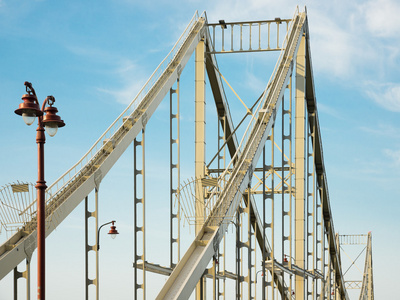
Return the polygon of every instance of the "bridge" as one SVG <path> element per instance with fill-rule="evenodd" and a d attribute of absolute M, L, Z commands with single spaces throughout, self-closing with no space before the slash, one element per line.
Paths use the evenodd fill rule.
<path fill-rule="evenodd" d="M 134 299 L 145 299 L 152 283 L 148 278 L 154 274 L 165 276 L 165 282 L 157 294 L 157 299 L 206 299 L 350 299 L 348 290 L 355 288 L 360 291 L 359 299 L 373 299 L 372 237 L 370 232 L 366 235 L 340 235 L 335 231 L 323 154 L 322 133 L 319 120 L 312 65 L 307 12 L 297 9 L 292 18 L 254 21 L 208 23 L 206 14 L 196 13 L 170 52 L 160 64 L 134 99 L 79 161 L 46 189 L 46 237 L 50 235 L 81 202 L 85 202 L 85 237 L 98 230 L 98 198 L 100 184 L 130 145 L 134 145 L 134 213 L 133 221 L 134 243 L 133 265 L 134 279 L 133 285 Z M 146 128 L 162 101 L 169 101 L 169 146 L 164 150 L 170 153 L 169 171 L 162 175 L 170 178 L 169 194 L 164 196 L 169 202 L 169 228 L 165 229 L 165 235 L 169 235 L 169 262 L 148 261 L 146 254 L 146 246 L 152 238 L 147 232 L 146 224 L 155 220 L 149 219 L 145 204 L 155 200 L 146 198 L 146 162 L 153 158 L 145 156 Z M 14 294 L 17 299 L 17 285 L 24 277 L 29 287 L 30 279 L 30 264 L 36 245 L 36 202 L 32 184 L 18 182 L 5 186 L 1 191 L 0 217 L 2 229 L 12 234 L 0 247 L 0 280 L 14 271 Z M 228 81 L 228 77 L 218 65 L 217 57 L 252 52 L 268 55 L 276 54 L 277 60 L 269 80 L 257 99 L 242 99 Z M 184 166 L 181 162 L 182 141 L 181 136 L 181 80 L 193 54 L 195 71 L 194 166 Z M 365 265 L 362 278 L 357 281 L 346 280 L 341 257 L 342 245 L 365 244 Z M 85 266 L 86 273 L 86 299 L 99 295 L 99 278 L 98 265 L 90 265 L 89 256 L 94 253 L 98 262 L 98 239 L 91 245 L 86 237 Z M 215 135 L 206 134 L 210 121 L 206 121 L 206 82 L 209 82 L 216 119 L 212 131 Z M 230 108 L 233 104 L 241 106 L 241 117 L 237 123 Z M 182 168 L 193 170 L 190 178 L 181 178 Z M 94 192 L 95 210 L 89 210 L 89 195 Z M 26 271 L 18 271 L 17 265 L 26 261 Z M 183 225 L 192 228 L 191 236 L 184 233 Z M 210 156 L 210 144 L 216 144 L 216 151 Z M 89 275 L 89 268 L 96 269 L 94 278 Z M 26 298 L 31 298 L 28 287 Z"/>

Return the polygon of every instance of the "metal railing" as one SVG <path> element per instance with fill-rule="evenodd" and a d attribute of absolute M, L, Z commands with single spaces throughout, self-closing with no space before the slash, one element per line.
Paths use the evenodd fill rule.
<path fill-rule="evenodd" d="M 166 57 L 159 65 L 147 81 L 137 95 L 128 106 L 117 118 L 100 137 L 83 157 L 73 166 L 52 184 L 48 187 L 47 192 L 49 196 L 46 199 L 46 204 L 69 183 L 76 179 L 81 174 L 82 170 L 94 160 L 103 148 L 105 142 L 112 139 L 115 134 L 123 127 L 125 120 L 132 115 L 142 102 L 147 94 L 151 90 L 162 75 L 168 68 L 182 46 L 188 37 L 193 27 L 200 18 L 198 12 L 196 12 L 186 28 L 180 37 Z"/>
<path fill-rule="evenodd" d="M 252 114 L 251 119 L 239 144 L 238 149 L 223 173 L 219 177 L 218 185 L 225 187 L 225 183 L 227 177 L 234 177 L 241 171 L 247 171 L 246 162 L 244 159 L 245 156 L 243 152 L 248 145 L 251 136 L 257 136 L 263 133 L 262 130 L 264 127 L 262 123 L 257 122 L 259 113 L 262 119 L 266 118 L 270 114 L 275 105 L 275 99 L 267 99 L 268 95 L 272 94 L 271 87 L 275 91 L 281 87 L 272 86 L 272 82 L 277 74 L 279 66 L 287 64 L 290 58 L 288 57 L 284 57 L 284 50 L 282 50 L 266 88 L 263 93 L 261 100 Z M 215 208 L 217 204 L 223 197 L 218 193 L 214 192 L 209 197 L 207 206 Z M 299 13 L 299 9 L 297 8 L 291 22 L 283 43 L 285 49 L 288 42 L 289 35 L 292 31 L 295 19 Z M 233 183 L 230 180 L 226 183 L 232 185 L 227 189 L 225 188 L 226 193 L 236 191 Z M 215 220 L 224 218 L 225 214 L 220 215 L 214 215 L 212 216 Z M 258 147 L 258 144 L 251 144 L 252 148 Z M 230 175 L 230 169 L 234 169 L 234 173 Z M 233 166 L 236 161 L 238 162 L 239 166 Z M 247 149 L 247 153 L 250 153 L 251 149 Z M 262 107 L 264 112 L 260 112 Z M 233 214 L 228 211 L 228 215 Z M 259 128 L 255 128 L 257 124 Z"/>
<path fill-rule="evenodd" d="M 244 22 L 232 22 L 226 23 L 222 20 L 218 23 L 208 24 L 208 27 L 212 29 L 212 36 L 213 48 L 211 52 L 216 54 L 242 52 L 274 51 L 278 51 L 284 49 L 284 39 L 281 37 L 285 37 L 290 27 L 290 22 L 294 19 L 283 19 L 277 18 L 273 20 L 252 21 Z"/>

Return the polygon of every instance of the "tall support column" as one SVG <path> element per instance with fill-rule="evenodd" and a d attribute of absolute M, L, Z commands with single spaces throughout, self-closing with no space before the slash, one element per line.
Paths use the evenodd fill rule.
<path fill-rule="evenodd" d="M 203 178 L 205 174 L 205 149 L 206 145 L 205 138 L 205 127 L 206 123 L 205 116 L 205 104 L 206 106 L 205 97 L 205 49 L 204 40 L 201 40 L 198 44 L 195 51 L 195 178 Z M 205 220 L 204 191 L 201 187 L 196 189 L 196 230 L 196 234 L 199 232 Z M 197 183 L 201 185 L 200 179 Z"/>
<path fill-rule="evenodd" d="M 366 255 L 368 260 L 367 267 L 367 272 L 364 271 L 368 277 L 367 292 L 367 299 L 370 300 L 374 300 L 374 295 L 373 276 L 373 269 L 372 250 L 372 235 L 370 231 L 368 234 L 367 251 Z"/>
<path fill-rule="evenodd" d="M 146 268 L 145 261 L 146 263 L 145 255 L 146 251 L 145 234 L 145 129 L 143 129 L 141 135 L 141 141 L 136 137 L 134 141 L 134 299 L 146 299 Z M 141 277 L 139 274 L 138 265 L 142 264 L 141 272 L 142 271 Z M 141 289 L 142 297 L 138 296 L 138 291 Z M 141 169 L 137 168 L 141 163 Z M 137 148 L 141 147 L 141 151 Z M 139 283 L 140 277 L 141 279 L 141 283 Z M 141 234 L 141 240 L 140 237 L 140 232 Z"/>
<path fill-rule="evenodd" d="M 321 279 L 317 279 L 316 290 L 316 299 L 321 299 L 323 289 L 324 279 L 324 275 L 323 248 L 324 230 L 323 226 L 322 205 L 322 187 L 317 186 L 318 191 L 316 195 L 315 219 L 316 221 L 315 225 L 316 241 L 316 267 L 319 272 L 323 275 Z"/>
<path fill-rule="evenodd" d="M 276 277 L 275 268 L 275 212 L 275 202 L 274 204 L 275 196 L 275 164 L 274 162 L 275 158 L 274 153 L 275 155 L 275 134 L 274 125 L 271 130 L 271 134 L 268 138 L 271 142 L 271 162 L 270 166 L 271 176 L 271 181 L 270 192 L 267 196 L 271 202 L 271 217 L 269 226 L 271 230 L 271 280 L 272 296 L 272 300 L 276 299 L 275 298 L 275 275 Z"/>
<path fill-rule="evenodd" d="M 179 94 L 179 77 L 177 80 L 177 85 L 176 89 L 170 89 L 170 268 L 173 269 L 180 260 L 180 201 L 177 201 L 177 207 L 174 209 L 174 197 L 180 185 L 180 135 Z M 173 95 L 176 94 L 176 105 L 173 105 Z M 175 121 L 175 127 L 174 124 L 174 119 Z M 174 127 L 175 129 L 175 135 L 174 132 Z"/>
<path fill-rule="evenodd" d="M 282 179 L 282 221 L 281 219 L 282 237 L 281 258 L 283 262 L 287 263 L 290 270 L 292 267 L 292 256 L 293 249 L 292 245 L 293 239 L 293 215 L 292 211 L 293 205 L 293 182 L 294 166 L 292 157 L 293 117 L 293 80 L 290 76 L 288 88 L 289 90 L 289 97 L 282 97 L 282 146 L 281 159 L 282 169 L 281 173 Z M 288 277 L 289 281 L 285 279 L 285 282 L 288 282 L 289 293 L 292 294 L 293 290 L 292 275 L 283 275 L 283 277 Z"/>
<path fill-rule="evenodd" d="M 226 270 L 226 240 L 224 235 L 223 241 L 219 244 L 218 256 L 217 273 L 222 273 L 223 279 L 218 279 L 217 286 L 217 291 L 218 295 L 217 299 L 220 299 L 220 295 L 224 300 L 226 297 L 226 280 L 225 276 Z M 225 143 L 226 139 L 226 132 L 225 130 L 221 132 L 221 123 L 223 124 L 223 128 L 226 129 L 226 116 L 218 116 L 218 149 L 220 149 L 221 145 Z M 220 170 L 226 168 L 226 147 L 224 147 L 222 151 L 222 155 L 218 152 L 218 178 L 220 175 Z M 221 188 L 223 187 L 218 187 Z M 222 285 L 221 283 L 222 280 Z"/>
<path fill-rule="evenodd" d="M 336 271 L 334 268 L 334 274 L 333 279 L 334 277 L 334 285 L 333 287 L 334 297 L 331 297 L 335 300 L 340 300 L 338 285 L 338 283 L 336 280 Z M 339 262 L 341 266 L 340 249 L 340 244 L 339 235 L 337 232 L 335 237 L 336 243 L 336 250 L 339 255 Z"/>
<path fill-rule="evenodd" d="M 321 217 L 320 224 L 321 227 L 320 232 L 320 239 L 321 245 L 320 243 L 321 259 L 321 271 L 322 275 L 321 286 L 321 294 L 320 299 L 325 300 L 326 298 L 325 292 L 326 282 L 325 280 L 326 276 L 326 257 L 325 238 L 326 240 L 325 228 L 323 212 L 324 207 L 323 206 L 324 200 L 323 198 L 325 194 L 324 190 L 323 192 L 324 187 L 321 187 L 321 191 L 320 208 L 320 219 Z"/>
<path fill-rule="evenodd" d="M 263 218 L 264 246 L 269 243 L 270 247 L 270 257 L 266 265 L 265 258 L 266 254 L 263 248 L 263 290 L 262 299 L 275 299 L 275 292 L 276 288 L 275 284 L 276 276 L 276 268 L 274 259 L 276 258 L 275 237 L 275 181 L 275 173 L 274 152 L 275 144 L 274 135 L 275 129 L 272 127 L 270 136 L 268 136 L 263 152 L 264 153 L 263 160 Z M 271 275 L 267 281 L 268 275 L 269 274 Z M 269 154 L 268 147 L 271 151 Z M 268 152 L 269 159 L 267 156 Z"/>
<path fill-rule="evenodd" d="M 92 211 L 89 210 L 89 198 L 87 195 L 85 198 L 85 284 L 85 299 L 88 300 L 92 294 L 89 289 L 90 284 L 95 286 L 95 295 L 96 299 L 99 299 L 99 280 L 98 259 L 99 261 L 98 252 L 98 242 L 97 238 L 98 222 L 98 190 L 96 187 L 95 191 L 94 204 L 94 210 Z M 95 257 L 95 261 L 94 278 L 90 278 L 89 272 L 89 268 L 91 264 L 89 262 L 89 254 L 94 252 Z M 90 218 L 94 218 L 95 222 L 94 226 L 90 230 L 89 221 Z M 89 243 L 89 239 L 90 233 L 88 232 L 92 232 L 90 236 L 94 237 L 95 244 L 91 245 Z"/>
<path fill-rule="evenodd" d="M 307 215 L 306 213 L 307 227 L 306 232 L 307 232 L 306 255 L 306 270 L 315 270 L 315 261 L 314 257 L 315 253 L 315 235 L 314 231 L 315 227 L 315 190 L 316 186 L 315 177 L 315 166 L 314 161 L 315 143 L 311 143 L 315 140 L 315 113 L 308 113 L 308 123 L 311 126 L 307 126 L 308 133 L 307 138 L 307 207 Z M 314 292 L 315 280 L 308 277 L 307 280 L 307 299 L 314 297 Z"/>
<path fill-rule="evenodd" d="M 325 279 L 327 276 L 330 276 L 330 270 L 329 268 L 331 260 L 331 256 L 329 254 L 327 244 L 328 246 L 328 241 L 327 234 L 328 233 L 324 232 L 324 239 L 323 243 L 324 247 L 324 260 L 322 261 L 326 262 L 324 264 L 325 275 L 324 276 Z M 328 299 L 328 293 L 324 293 L 324 298 L 322 299 Z M 326 283 L 325 281 L 325 290 L 327 289 L 327 285 L 329 284 L 328 280 Z"/>
<path fill-rule="evenodd" d="M 205 127 L 206 123 L 205 114 L 206 109 L 205 108 L 206 103 L 205 100 L 205 50 L 204 37 L 198 44 L 195 51 L 195 178 L 204 178 L 205 174 L 205 149 L 206 145 L 205 138 Z M 201 180 L 198 180 L 196 184 L 201 186 L 196 187 L 195 226 L 195 234 L 197 235 L 201 229 L 205 219 L 204 189 L 201 185 Z M 201 278 L 201 282 L 204 280 L 204 285 L 199 283 L 196 287 L 196 299 L 199 300 L 203 299 L 203 291 L 200 290 L 205 287 L 205 279 Z"/>
<path fill-rule="evenodd" d="M 333 271 L 330 257 L 329 255 L 328 260 L 328 265 L 327 270 L 328 270 L 326 283 L 325 294 L 326 299 L 332 300 L 331 299 L 332 281 L 332 271 Z"/>
<path fill-rule="evenodd" d="M 248 300 L 254 299 L 253 294 L 253 284 L 252 273 L 253 269 L 255 266 L 252 260 L 252 252 L 254 251 L 253 246 L 252 240 L 254 232 L 251 230 L 253 229 L 252 224 L 252 219 L 250 211 L 250 205 L 248 202 L 244 209 L 245 214 L 246 212 L 247 218 L 247 241 L 244 245 L 247 249 L 247 275 L 245 278 L 246 283 L 247 283 L 248 290 L 248 294 L 246 299 L 250 299 Z M 251 185 L 249 185 L 246 192 L 246 199 L 244 200 L 250 202 L 251 198 Z"/>
<path fill-rule="evenodd" d="M 262 223 L 263 225 L 262 231 L 263 235 L 262 254 L 262 299 L 266 299 L 266 263 L 265 265 L 266 251 L 265 247 L 266 243 L 266 202 L 265 204 L 266 198 L 266 193 L 265 182 L 266 170 L 265 157 L 266 155 L 265 146 L 264 144 L 263 151 L 263 166 L 262 175 L 263 181 L 262 179 L 263 203 L 263 207 L 262 211 L 263 219 Z"/>
<path fill-rule="evenodd" d="M 236 283 L 236 299 L 238 300 L 242 299 L 242 244 L 243 246 L 242 239 L 242 217 L 243 209 L 241 205 L 239 205 L 238 210 L 236 216 L 236 225 L 235 223 L 236 231 L 236 263 L 235 270 L 237 278 Z"/>
<path fill-rule="evenodd" d="M 295 142 L 295 149 L 296 153 L 295 162 L 296 169 L 295 178 L 295 252 L 295 264 L 303 270 L 305 267 L 305 69 L 306 65 L 305 50 L 305 36 L 303 33 L 296 59 L 296 100 L 295 127 L 296 131 Z M 305 280 L 303 276 L 295 275 L 295 289 L 296 299 L 304 299 L 305 293 Z"/>
<path fill-rule="evenodd" d="M 14 268 L 14 300 L 17 300 L 18 298 L 18 279 L 21 278 L 25 278 L 26 280 L 26 299 L 29 300 L 30 300 L 30 258 L 26 259 L 26 270 L 22 272 L 17 271 L 17 267 Z"/>
<path fill-rule="evenodd" d="M 97 233 L 99 229 L 98 222 L 98 188 L 95 188 L 95 209 L 96 213 L 95 224 L 96 231 L 95 229 L 96 237 L 96 253 L 95 251 L 96 257 L 96 300 L 99 300 L 99 244 L 98 235 Z"/>

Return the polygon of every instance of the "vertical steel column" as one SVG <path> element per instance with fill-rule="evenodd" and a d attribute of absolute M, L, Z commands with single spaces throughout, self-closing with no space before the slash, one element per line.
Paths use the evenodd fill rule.
<path fill-rule="evenodd" d="M 205 148 L 206 144 L 205 139 L 205 127 L 206 123 L 205 116 L 205 104 L 206 106 L 205 97 L 205 50 L 204 39 L 198 43 L 195 52 L 195 179 L 203 178 L 205 174 Z M 199 232 L 204 222 L 205 215 L 204 196 L 204 189 L 201 187 L 196 189 L 196 228 L 195 235 Z M 198 180 L 198 184 L 201 184 L 201 180 Z"/>
<path fill-rule="evenodd" d="M 196 45 L 195 54 L 195 179 L 204 178 L 205 172 L 205 126 L 206 122 L 205 117 L 205 104 L 206 106 L 205 97 L 205 49 L 204 38 Z M 196 185 L 200 185 L 196 189 L 195 223 L 195 234 L 197 235 L 201 228 L 205 220 L 204 188 L 201 185 L 201 180 L 197 180 Z M 201 288 L 205 286 L 205 278 L 204 280 L 204 285 L 199 283 L 196 287 L 196 299 L 199 300 L 203 299 Z M 199 280 L 203 281 L 203 277 Z"/>
<path fill-rule="evenodd" d="M 322 289 L 324 280 L 325 280 L 323 272 L 323 263 L 324 265 L 323 258 L 323 243 L 322 241 L 324 238 L 323 217 L 322 212 L 322 187 L 318 186 L 317 185 L 316 203 L 315 212 L 315 216 L 316 224 L 315 222 L 316 244 L 315 243 L 316 251 L 316 268 L 320 273 L 321 271 L 322 279 L 316 279 L 316 299 L 320 299 L 322 294 Z"/>
<path fill-rule="evenodd" d="M 252 244 L 253 246 L 252 239 L 253 235 L 252 226 L 252 219 L 250 211 L 251 191 L 251 185 L 249 184 L 247 191 L 246 199 L 248 202 L 244 209 L 244 211 L 247 215 L 247 243 L 246 241 L 245 246 L 247 249 L 247 275 L 245 278 L 245 280 L 247 284 L 248 290 L 248 294 L 247 299 L 251 300 L 252 298 L 253 300 L 252 291 L 252 286 L 253 282 L 252 277 L 252 270 L 254 266 L 252 262 L 252 253 L 254 250 Z"/>
<path fill-rule="evenodd" d="M 95 188 L 95 206 L 94 211 L 89 211 L 89 198 L 87 195 L 85 198 L 85 299 L 88 300 L 90 295 L 89 290 L 89 286 L 94 284 L 95 288 L 96 299 L 99 299 L 99 281 L 98 258 L 99 260 L 98 253 L 98 242 L 97 238 L 98 222 L 98 190 L 99 189 Z M 89 278 L 89 255 L 90 251 L 95 251 L 95 278 Z M 95 245 L 89 245 L 89 219 L 93 217 L 95 220 L 95 224 L 92 230 L 95 238 Z"/>
<path fill-rule="evenodd" d="M 266 266 L 265 262 L 266 256 L 266 248 L 265 250 L 266 244 L 266 203 L 265 205 L 266 197 L 265 180 L 266 172 L 265 157 L 266 155 L 265 146 L 264 144 L 263 151 L 263 162 L 262 179 L 263 177 L 262 184 L 262 190 L 263 194 L 262 198 L 263 208 L 262 212 L 263 216 L 263 220 L 262 222 L 263 226 L 262 231 L 263 236 L 262 251 L 262 300 L 266 299 Z"/>
<path fill-rule="evenodd" d="M 272 300 L 276 299 L 275 298 L 275 275 L 276 277 L 275 270 L 275 226 L 274 222 L 275 208 L 274 198 L 275 194 L 275 181 L 274 183 L 275 175 L 275 167 L 274 158 L 275 150 L 274 152 L 275 146 L 275 140 L 274 135 L 275 131 L 272 125 L 271 134 L 268 138 L 271 142 L 271 162 L 270 166 L 271 176 L 271 188 L 270 186 L 271 191 L 268 198 L 270 198 L 271 202 L 271 221 L 270 225 L 271 231 L 271 276 L 272 298 Z"/>
<path fill-rule="evenodd" d="M 213 291 L 212 296 L 213 294 L 213 300 L 216 300 L 217 298 L 218 289 L 217 284 L 217 278 L 216 280 L 217 274 L 217 258 L 218 252 L 217 255 L 214 255 L 213 258 L 212 274 L 213 280 Z"/>
<path fill-rule="evenodd" d="M 271 132 L 267 139 L 266 145 L 264 145 L 263 168 L 263 216 L 264 248 L 267 243 L 267 229 L 270 229 L 270 248 L 271 246 L 270 259 L 268 262 L 268 266 L 265 265 L 265 260 L 266 254 L 264 249 L 263 258 L 263 270 L 265 269 L 263 281 L 263 299 L 267 299 L 271 295 L 273 300 L 275 296 L 275 265 L 274 261 L 275 257 L 275 208 L 274 204 L 275 186 L 274 181 L 275 177 L 274 150 L 275 145 L 274 134 L 274 127 L 272 127 Z M 266 154 L 268 147 L 271 147 L 271 160 L 266 163 Z M 268 172 L 271 176 L 270 188 L 268 187 L 266 181 L 269 176 Z M 268 272 L 271 274 L 270 281 L 266 280 Z M 267 210 L 270 217 L 267 219 Z M 270 200 L 267 207 L 267 201 Z M 271 287 L 270 291 L 267 287 Z"/>
<path fill-rule="evenodd" d="M 327 282 L 325 291 L 325 295 L 327 299 L 331 300 L 331 296 L 332 282 L 332 266 L 330 256 L 329 254 L 328 259 L 327 269 L 328 271 L 327 278 L 326 282 Z"/>
<path fill-rule="evenodd" d="M 292 239 L 292 226 L 293 217 L 292 210 L 293 202 L 292 204 L 293 196 L 293 176 L 292 141 L 293 122 L 292 121 L 293 116 L 292 112 L 293 94 L 293 81 L 291 76 L 289 82 L 289 97 L 288 101 L 286 96 L 282 98 L 282 151 L 281 155 L 282 175 L 282 218 L 281 222 L 282 234 L 281 260 L 285 262 L 285 254 L 289 269 L 292 269 Z M 293 291 L 292 282 L 292 275 L 289 275 L 289 282 L 288 286 L 290 295 Z M 287 178 L 287 184 L 285 184 L 283 180 Z M 287 148 L 285 144 L 285 143 L 287 143 Z"/>
<path fill-rule="evenodd" d="M 243 205 L 243 193 L 242 195 L 242 201 L 241 205 L 239 209 L 240 209 L 240 241 L 239 243 L 240 249 L 239 253 L 240 257 L 240 271 L 239 275 L 240 281 L 240 288 L 241 294 L 240 292 L 241 299 L 243 299 L 244 293 L 244 287 L 243 289 L 244 283 L 244 266 L 243 251 L 244 246 L 245 248 L 244 240 L 244 236 L 243 238 L 244 232 L 243 226 L 244 222 L 244 215 L 245 211 Z"/>
<path fill-rule="evenodd" d="M 328 276 L 330 276 L 330 269 L 331 257 L 329 254 L 328 249 L 329 248 L 325 246 L 329 244 L 327 242 L 328 238 L 327 233 L 325 230 L 324 239 L 324 260 L 325 264 L 324 265 L 325 274 Z M 326 292 L 323 299 L 328 299 L 328 296 Z M 328 289 L 330 286 L 330 280 L 328 280 Z M 325 285 L 325 290 L 327 290 L 327 288 Z M 327 285 L 326 281 L 325 284 L 326 285 Z"/>
<path fill-rule="evenodd" d="M 295 177 L 295 239 L 295 264 L 303 270 L 305 267 L 305 69 L 306 65 L 305 56 L 305 36 L 303 33 L 296 59 L 296 102 L 295 125 L 296 132 L 295 141 L 296 156 L 295 159 L 296 168 Z M 304 299 L 305 293 L 305 280 L 303 276 L 295 275 L 295 289 L 296 299 Z"/>
<path fill-rule="evenodd" d="M 25 278 L 26 280 L 26 294 L 27 300 L 30 300 L 30 258 L 28 259 L 26 259 L 26 270 L 22 272 L 17 271 L 17 267 L 14 268 L 14 300 L 17 300 L 18 298 L 18 279 L 21 278 Z"/>
<path fill-rule="evenodd" d="M 338 284 L 336 281 L 336 271 L 334 267 L 333 269 L 334 274 L 333 279 L 333 287 L 334 297 L 331 297 L 335 300 L 337 300 L 339 299 L 338 294 L 339 296 L 338 289 Z M 340 246 L 339 235 L 337 232 L 335 237 L 336 245 L 336 250 L 338 254 L 339 259 L 339 263 L 341 266 L 340 250 Z"/>
<path fill-rule="evenodd" d="M 323 211 L 323 206 L 324 200 L 323 198 L 325 193 L 323 192 L 324 187 L 321 187 L 321 197 L 320 212 L 321 218 L 320 222 L 321 230 L 320 234 L 321 234 L 320 240 L 321 242 L 320 246 L 321 256 L 321 271 L 322 275 L 321 284 L 321 295 L 323 300 L 326 299 L 325 290 L 326 283 L 325 279 L 326 271 L 326 266 L 325 245 L 325 229 Z M 321 177 L 323 176 L 322 174 Z"/>
<path fill-rule="evenodd" d="M 226 255 L 225 257 L 226 249 L 226 239 L 224 234 L 222 243 L 220 243 L 218 253 L 218 258 L 217 273 L 220 273 L 221 267 L 222 264 L 222 293 L 221 290 L 221 283 L 219 278 L 217 284 L 218 300 L 222 295 L 224 300 L 226 296 L 226 280 L 225 276 L 226 270 Z M 226 124 L 226 115 L 218 117 L 218 148 L 220 150 L 221 144 L 225 144 L 226 138 L 226 130 L 225 132 Z M 218 152 L 218 158 L 217 162 L 218 166 L 218 179 L 220 175 L 221 166 L 224 170 L 226 167 L 226 147 L 224 147 L 222 151 L 222 155 Z M 221 120 L 223 125 L 223 131 L 221 136 Z M 223 249 L 221 250 L 221 244 Z M 223 187 L 218 187 L 221 188 Z"/>
<path fill-rule="evenodd" d="M 174 197 L 180 185 L 180 134 L 179 95 L 179 77 L 177 80 L 177 85 L 176 89 L 170 89 L 170 268 L 173 269 L 180 260 L 180 201 L 176 201 L 178 206 L 174 209 Z M 177 95 L 175 112 L 173 109 L 173 94 Z M 176 119 L 176 137 L 173 133 L 173 120 Z M 173 148 L 174 143 L 176 146 L 176 156 L 174 161 Z M 176 245 L 176 255 L 174 252 L 174 245 Z M 177 171 L 174 177 L 174 170 Z"/>
<path fill-rule="evenodd" d="M 138 299 L 138 290 L 142 289 L 142 299 L 146 299 L 146 264 L 145 255 L 146 251 L 145 236 L 145 130 L 143 127 L 141 141 L 136 137 L 134 141 L 134 242 L 135 246 L 134 253 L 134 299 Z M 138 233 L 142 232 L 142 249 L 141 254 L 138 254 Z M 139 279 L 138 272 L 139 261 L 142 266 L 142 283 L 138 283 Z M 141 214 L 142 224 L 139 226 L 138 214 L 140 210 L 137 206 L 141 203 Z M 138 161 L 140 161 L 138 157 L 141 153 L 141 170 L 138 167 Z M 140 174 L 143 183 L 140 186 L 137 178 Z M 141 152 L 136 148 L 142 147 Z M 139 189 L 141 189 L 141 194 L 140 196 Z"/>
<path fill-rule="evenodd" d="M 96 216 L 97 216 L 95 220 L 96 236 L 96 260 L 96 300 L 99 300 L 99 250 L 98 244 L 99 245 L 98 235 L 97 232 L 99 228 L 98 225 L 98 188 L 95 188 L 95 206 Z"/>
<path fill-rule="evenodd" d="M 314 233 L 315 215 L 314 211 L 315 201 L 315 166 L 314 161 L 315 143 L 312 142 L 315 141 L 315 113 L 308 113 L 307 132 L 308 130 L 307 139 L 307 207 L 307 217 L 306 221 L 307 226 L 306 233 L 307 231 L 306 252 L 306 270 L 315 270 L 314 257 L 315 253 L 314 244 L 315 235 Z M 311 296 L 312 299 L 314 295 L 314 290 L 315 280 L 308 277 L 307 280 L 307 288 L 306 292 L 307 299 Z M 310 283 L 310 279 L 312 282 Z"/>
<path fill-rule="evenodd" d="M 372 235 L 370 231 L 368 234 L 367 250 L 366 254 L 367 258 L 366 257 L 368 271 L 366 272 L 366 276 L 368 276 L 367 293 L 367 299 L 370 300 L 374 300 L 374 296 L 373 277 L 373 269 L 372 250 Z"/>
<path fill-rule="evenodd" d="M 242 237 L 241 239 L 242 231 L 242 217 L 243 209 L 240 204 L 239 206 L 236 215 L 236 225 L 235 223 L 236 231 L 236 265 L 235 269 L 237 278 L 236 283 L 236 298 L 237 300 L 242 299 L 242 274 L 241 276 L 242 270 Z"/>

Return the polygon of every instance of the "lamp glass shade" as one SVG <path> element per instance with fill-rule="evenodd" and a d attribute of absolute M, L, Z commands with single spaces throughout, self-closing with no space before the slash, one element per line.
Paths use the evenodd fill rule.
<path fill-rule="evenodd" d="M 57 132 L 58 128 L 58 124 L 54 122 L 50 122 L 45 124 L 45 128 L 46 132 L 50 135 L 48 136 L 54 137 Z"/>
<path fill-rule="evenodd" d="M 29 126 L 33 124 L 36 118 L 36 114 L 32 113 L 34 112 L 28 111 L 23 113 L 22 112 L 22 117 L 25 123 Z"/>

